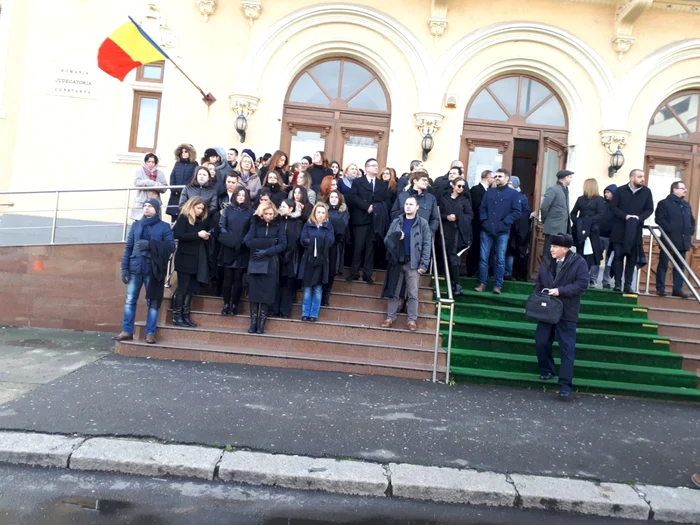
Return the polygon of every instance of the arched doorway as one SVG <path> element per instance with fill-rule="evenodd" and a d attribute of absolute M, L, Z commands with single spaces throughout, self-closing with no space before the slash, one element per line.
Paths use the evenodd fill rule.
<path fill-rule="evenodd" d="M 682 180 L 688 188 L 688 199 L 697 222 L 700 198 L 700 130 L 698 126 L 700 115 L 700 90 L 692 90 L 674 94 L 662 103 L 657 109 L 651 119 L 648 127 L 645 160 L 645 169 L 647 184 L 652 191 L 655 206 L 670 193 L 670 185 L 677 180 Z M 700 269 L 700 246 L 695 243 L 691 252 L 691 263 L 696 274 Z M 695 237 L 695 241 L 700 241 L 700 229 L 697 229 Z"/>
<path fill-rule="evenodd" d="M 567 114 L 560 98 L 552 89 L 539 80 L 525 75 L 497 76 L 477 92 L 467 106 L 463 127 L 460 156 L 465 165 L 469 187 L 479 183 L 481 172 L 488 169 L 494 171 L 502 166 L 520 178 L 522 194 L 526 195 L 533 211 L 538 211 L 542 197 L 547 188 L 556 183 L 556 173 L 566 165 L 568 126 Z M 541 233 L 533 238 L 530 261 L 531 273 L 541 255 L 543 239 Z"/>
<path fill-rule="evenodd" d="M 330 160 L 337 160 L 344 166 L 352 162 L 363 168 L 366 158 L 376 157 L 381 165 L 386 163 L 391 112 L 389 95 L 380 78 L 363 64 L 347 58 L 332 58 L 313 64 L 300 72 L 291 84 L 285 100 L 281 141 L 282 149 L 289 152 L 291 162 L 295 162 L 305 155 L 311 155 L 318 150 L 324 150 Z"/>

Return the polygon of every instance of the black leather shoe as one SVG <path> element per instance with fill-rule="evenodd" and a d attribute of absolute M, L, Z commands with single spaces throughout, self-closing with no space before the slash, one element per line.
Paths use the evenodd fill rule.
<path fill-rule="evenodd" d="M 301 320 L 305 322 L 308 321 L 309 321 L 309 317 L 307 316 L 302 316 Z"/>
<path fill-rule="evenodd" d="M 350 276 L 346 277 L 346 281 L 351 282 L 349 281 L 353 281 L 360 280 L 360 279 L 359 275 L 355 274 L 353 275 L 348 275 Z"/>
<path fill-rule="evenodd" d="M 687 293 L 683 292 L 673 292 L 672 295 L 674 297 L 678 297 L 684 299 L 688 299 L 691 295 Z"/>
<path fill-rule="evenodd" d="M 541 374 L 539 377 L 539 379 L 544 381 L 553 379 L 554 377 L 554 375 L 550 373 L 545 373 L 547 374 Z"/>
<path fill-rule="evenodd" d="M 365 283 L 370 284 L 374 284 L 374 281 L 371 276 L 367 276 L 363 279 Z"/>
<path fill-rule="evenodd" d="M 657 290 L 655 293 L 657 296 L 664 297 L 667 295 L 665 291 L 663 290 Z"/>
<path fill-rule="evenodd" d="M 621 292 L 621 288 L 619 287 L 614 287 L 613 290 L 615 292 Z"/>

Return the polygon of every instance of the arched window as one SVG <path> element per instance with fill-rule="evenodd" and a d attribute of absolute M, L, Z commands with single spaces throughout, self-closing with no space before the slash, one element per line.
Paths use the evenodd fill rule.
<path fill-rule="evenodd" d="M 468 119 L 486 120 L 536 126 L 559 127 L 567 127 L 566 114 L 559 99 L 552 90 L 542 83 L 534 79 L 523 76 L 511 76 L 492 81 L 481 90 L 472 101 L 467 114 Z"/>
<path fill-rule="evenodd" d="M 285 103 L 282 136 L 282 148 L 290 152 L 290 162 L 295 162 L 305 155 L 311 156 L 316 150 L 324 150 L 330 160 L 338 160 L 343 166 L 353 162 L 363 169 L 366 158 L 376 157 L 381 164 L 385 164 L 388 145 L 389 126 L 391 113 L 388 93 L 381 80 L 374 72 L 362 64 L 347 58 L 332 58 L 313 64 L 298 74 L 290 86 Z"/>
<path fill-rule="evenodd" d="M 648 127 L 645 162 L 645 168 L 647 184 L 652 191 L 655 205 L 670 194 L 670 184 L 681 179 L 689 189 L 686 198 L 692 207 L 694 216 L 698 218 L 698 203 L 700 199 L 700 130 L 697 125 L 700 114 L 700 90 L 693 90 L 674 94 L 662 103 L 653 114 Z M 700 228 L 696 234 L 696 239 L 700 240 Z M 649 222 L 654 222 L 652 216 Z"/>

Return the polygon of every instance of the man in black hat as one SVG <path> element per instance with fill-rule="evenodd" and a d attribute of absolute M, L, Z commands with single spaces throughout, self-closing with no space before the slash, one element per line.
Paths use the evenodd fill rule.
<path fill-rule="evenodd" d="M 645 178 L 644 171 L 634 168 L 629 175 L 629 184 L 619 187 L 614 194 L 609 208 L 615 217 L 612 227 L 610 239 L 614 253 L 613 268 L 615 276 L 615 282 L 614 291 L 622 291 L 623 262 L 624 264 L 624 293 L 632 293 L 632 284 L 635 266 L 643 256 L 643 246 L 642 227 L 646 219 L 650 217 L 654 210 L 652 193 L 650 189 L 644 186 Z"/>
<path fill-rule="evenodd" d="M 573 179 L 574 172 L 567 170 L 560 170 L 556 175 L 557 183 L 546 190 L 545 194 L 540 207 L 541 220 L 543 224 L 543 231 L 545 236 L 542 261 L 549 257 L 551 243 L 550 238 L 552 234 L 563 233 L 571 234 L 569 195 L 568 189 Z"/>
<path fill-rule="evenodd" d="M 554 378 L 555 368 L 552 351 L 555 334 L 559 343 L 559 351 L 561 359 L 559 372 L 560 400 L 570 400 L 574 368 L 576 333 L 581 297 L 588 287 L 589 275 L 587 263 L 581 255 L 570 251 L 573 241 L 570 234 L 551 234 L 550 257 L 544 258 L 535 281 L 535 293 L 540 294 L 545 293 L 559 299 L 563 304 L 563 315 L 557 324 L 538 322 L 535 335 L 536 349 L 539 367 L 541 372 L 540 379 L 546 381 Z"/>

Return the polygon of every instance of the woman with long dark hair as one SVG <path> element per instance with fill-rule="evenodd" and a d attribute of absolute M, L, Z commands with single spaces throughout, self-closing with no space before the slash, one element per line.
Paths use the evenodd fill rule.
<path fill-rule="evenodd" d="M 254 333 L 263 334 L 270 306 L 274 304 L 279 280 L 279 255 L 285 250 L 287 242 L 285 232 L 278 218 L 277 210 L 273 203 L 269 202 L 260 205 L 251 220 L 250 228 L 244 239 L 245 244 L 251 252 L 248 268 L 250 311 L 251 324 L 248 333 Z"/>
<path fill-rule="evenodd" d="M 279 286 L 274 306 L 270 315 L 286 318 L 291 317 L 292 305 L 297 288 L 297 274 L 300 260 L 301 248 L 299 243 L 304 222 L 301 215 L 301 211 L 296 208 L 294 200 L 288 199 L 281 203 L 279 210 L 279 218 L 286 235 L 287 243 L 285 250 L 280 254 L 280 271 Z"/>
<path fill-rule="evenodd" d="M 214 181 L 207 167 L 203 166 L 199 166 L 195 171 L 195 175 L 189 185 L 184 188 L 180 197 L 179 205 L 182 210 L 186 202 L 193 197 L 201 197 L 204 201 L 207 207 L 209 216 L 218 210 L 218 202 L 216 190 L 214 186 Z"/>
<path fill-rule="evenodd" d="M 301 244 L 304 248 L 298 274 L 303 286 L 302 315 L 302 321 L 317 322 L 322 299 L 323 285 L 327 284 L 330 271 L 330 248 L 334 241 L 334 235 L 333 228 L 328 219 L 328 206 L 324 203 L 317 203 L 312 210 L 311 216 L 304 226 L 301 236 Z"/>
<path fill-rule="evenodd" d="M 182 143 L 174 151 L 176 161 L 171 172 L 170 181 L 170 186 L 188 185 L 192 180 L 197 167 L 196 156 L 196 151 L 191 144 Z M 166 210 L 166 214 L 170 215 L 173 223 L 175 222 L 179 213 L 179 200 L 183 189 L 171 189 Z"/>
<path fill-rule="evenodd" d="M 453 292 L 460 296 L 463 292 L 459 279 L 460 257 L 464 250 L 470 246 L 472 241 L 472 231 L 471 224 L 473 217 L 473 211 L 470 199 L 466 195 L 466 182 L 464 178 L 458 177 L 452 180 L 451 185 L 452 190 L 451 194 L 444 196 L 440 204 L 440 212 L 443 225 L 445 240 L 445 247 L 448 255 L 449 269 Z"/>
<path fill-rule="evenodd" d="M 306 221 L 310 216 L 313 205 L 309 201 L 307 190 L 301 186 L 296 186 L 290 193 L 290 199 L 294 201 L 295 205 L 295 209 L 298 210 L 303 220 Z"/>
<path fill-rule="evenodd" d="M 328 282 L 323 289 L 322 306 L 329 306 L 329 300 L 336 275 L 342 275 L 344 268 L 344 260 L 345 244 L 349 222 L 349 214 L 342 194 L 337 190 L 332 190 L 329 195 L 326 202 L 329 208 L 328 213 L 329 220 L 334 230 L 334 242 L 330 249 L 329 258 L 329 264 L 330 268 Z"/>
<path fill-rule="evenodd" d="M 290 183 L 290 175 L 289 170 L 288 157 L 286 153 L 280 150 L 276 150 L 270 159 L 268 166 L 263 166 L 260 171 L 260 177 L 262 178 L 264 186 L 267 175 L 273 171 L 277 173 L 279 177 L 278 181 L 284 190 Z"/>
<path fill-rule="evenodd" d="M 332 170 L 330 169 L 329 162 L 324 151 L 318 151 L 314 153 L 311 166 L 306 171 L 306 173 L 309 177 L 311 188 L 317 195 L 320 189 L 321 183 L 325 176 L 332 175 Z"/>
<path fill-rule="evenodd" d="M 263 186 L 263 190 L 265 189 L 269 190 L 271 200 L 277 208 L 288 195 L 283 190 L 280 180 L 281 176 L 276 171 L 272 170 L 267 173 L 264 179 Z"/>
<path fill-rule="evenodd" d="M 247 190 L 242 187 L 238 187 L 230 204 L 223 207 L 219 221 L 219 232 L 218 240 L 221 246 L 218 255 L 218 264 L 223 270 L 222 296 L 224 305 L 220 315 L 238 315 L 238 305 L 243 289 L 243 277 L 248 266 L 249 252 L 243 241 L 248 232 L 254 211 L 251 206 Z"/>
<path fill-rule="evenodd" d="M 177 248 L 174 259 L 174 267 L 177 274 L 177 287 L 173 300 L 173 325 L 183 327 L 197 327 L 190 319 L 190 308 L 192 295 L 199 288 L 199 284 L 209 284 L 210 277 L 209 272 L 207 243 L 211 236 L 208 218 L 208 209 L 204 200 L 200 197 L 193 197 L 186 202 L 173 227 L 173 236 L 178 242 Z"/>
<path fill-rule="evenodd" d="M 308 201 L 313 205 L 316 203 L 317 197 L 317 193 L 311 187 L 311 180 L 308 174 L 302 171 L 297 175 L 296 184 L 290 191 L 288 198 L 294 198 L 293 194 L 294 190 L 298 187 L 304 188 L 306 192 Z"/>

